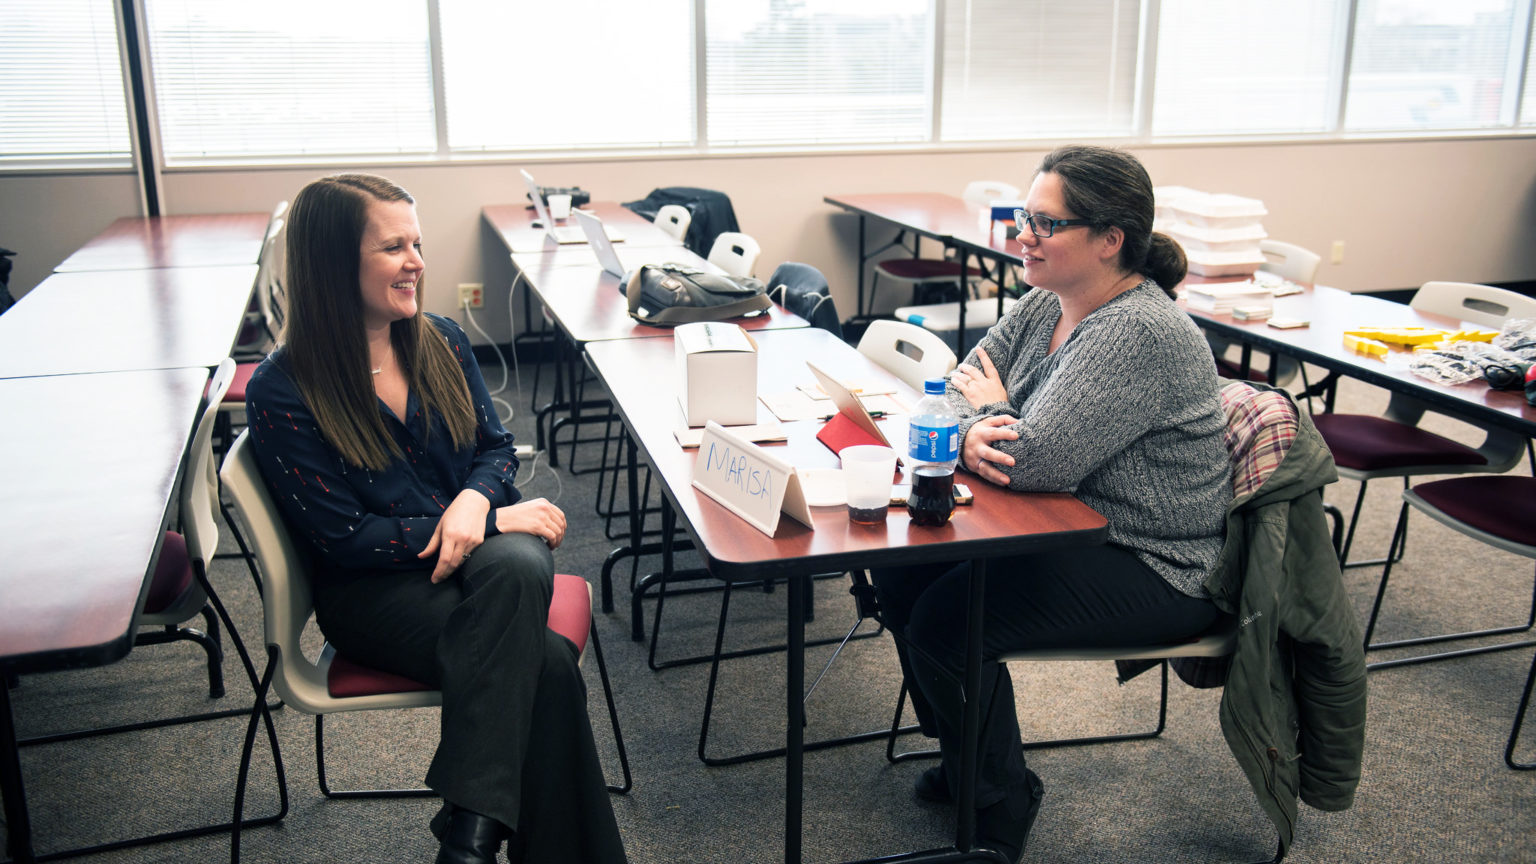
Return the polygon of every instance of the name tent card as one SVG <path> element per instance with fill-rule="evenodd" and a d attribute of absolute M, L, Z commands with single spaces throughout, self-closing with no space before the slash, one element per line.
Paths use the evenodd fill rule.
<path fill-rule="evenodd" d="M 693 486 L 771 537 L 776 530 L 781 512 L 809 527 L 813 527 L 811 515 L 799 477 L 791 465 L 712 420 L 705 427 L 694 469 Z"/>

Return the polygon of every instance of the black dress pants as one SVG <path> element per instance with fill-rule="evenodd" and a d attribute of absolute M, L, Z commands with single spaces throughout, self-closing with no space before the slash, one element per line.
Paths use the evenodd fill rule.
<path fill-rule="evenodd" d="M 983 658 L 978 706 L 981 714 L 976 801 L 978 810 L 1006 800 L 1017 819 L 1030 802 L 1011 677 L 997 658 L 1003 653 L 1031 648 L 1116 646 L 1175 639 L 1201 632 L 1213 624 L 1219 613 L 1210 601 L 1181 594 L 1124 548 L 1104 546 L 988 560 L 985 590 Z M 964 673 L 969 563 L 916 566 L 873 570 L 872 577 L 886 627 L 903 634 L 917 651 L 909 651 L 898 641 L 898 657 L 923 732 L 939 741 L 949 789 L 960 789 Z"/>
<path fill-rule="evenodd" d="M 425 781 L 449 803 L 490 817 L 517 831 L 509 858 L 530 862 L 623 862 L 625 857 L 595 747 L 575 645 L 547 628 L 555 567 L 545 542 L 525 533 L 489 537 L 450 579 L 433 585 L 429 570 L 320 574 L 313 585 L 317 619 L 322 633 L 342 653 L 366 665 L 405 676 L 441 689 L 443 696 L 440 742 Z"/>

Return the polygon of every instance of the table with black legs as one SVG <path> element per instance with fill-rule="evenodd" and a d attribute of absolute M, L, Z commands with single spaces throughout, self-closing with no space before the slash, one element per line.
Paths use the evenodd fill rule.
<path fill-rule="evenodd" d="M 903 508 L 891 508 L 884 527 L 850 524 L 844 507 L 813 507 L 814 529 L 784 517 L 771 538 L 691 486 L 697 450 L 682 450 L 672 433 L 682 420 L 676 401 L 675 359 L 670 338 L 596 342 L 586 346 L 588 362 L 609 388 L 615 405 L 675 514 L 716 579 L 738 582 L 901 564 L 972 560 L 966 692 L 976 692 L 980 678 L 981 605 L 987 558 L 1102 543 L 1108 533 L 1104 518 L 1067 493 L 1013 493 L 980 481 L 971 481 L 975 504 L 958 509 L 950 523 L 937 529 L 912 526 Z M 831 334 L 817 329 L 757 332 L 759 393 L 776 392 L 813 381 L 804 361 L 858 380 L 885 381 L 890 375 Z M 800 862 L 802 855 L 803 712 L 806 578 L 788 578 L 786 681 L 785 861 Z M 955 846 L 880 861 L 1001 860 L 972 852 L 976 736 L 980 721 L 974 700 L 966 700 L 964 724 L 966 734 Z M 799 468 L 837 467 L 836 457 L 815 438 L 819 422 L 786 422 L 787 444 L 774 446 L 774 453 Z"/>

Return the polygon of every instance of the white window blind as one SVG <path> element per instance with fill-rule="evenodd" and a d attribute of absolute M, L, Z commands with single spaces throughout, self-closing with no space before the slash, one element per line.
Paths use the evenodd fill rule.
<path fill-rule="evenodd" d="M 692 0 L 650 0 L 644 3 L 621 0 L 439 0 L 449 149 L 455 151 L 503 151 L 590 148 L 687 146 L 694 142 Z"/>
<path fill-rule="evenodd" d="M 113 0 L 5 0 L 0 5 L 0 165 L 77 163 L 127 164 L 131 158 L 128 117 Z"/>
<path fill-rule="evenodd" d="M 1524 127 L 1536 127 L 1536 13 L 1532 13 L 1526 44 L 1527 57 L 1524 80 L 1524 90 L 1520 112 L 1520 125 Z"/>
<path fill-rule="evenodd" d="M 863 0 L 705 0 L 707 138 L 713 147 L 795 144 L 884 143 L 925 140 L 930 136 L 932 100 L 928 74 L 932 45 L 928 0 L 887 0 L 876 5 Z"/>
<path fill-rule="evenodd" d="M 1160 8 L 1152 129 L 1156 135 L 1309 132 L 1325 132 L 1335 123 L 1336 109 L 1330 95 L 1340 86 L 1347 3 L 1340 0 L 1251 0 L 1237 4 L 1226 0 L 1163 0 Z"/>
<path fill-rule="evenodd" d="M 1514 0 L 1360 0 L 1356 15 L 1356 30 L 1345 123 L 1348 130 L 1426 130 L 1483 128 L 1499 126 L 1509 55 Z"/>
<path fill-rule="evenodd" d="M 1033 0 L 951 0 L 945 5 L 941 139 L 947 141 L 1007 140 L 1131 134 L 1137 69 L 1140 4 L 1137 0 L 1098 0 L 1086 3 Z"/>
<path fill-rule="evenodd" d="M 206 160 L 431 153 L 437 151 L 426 6 L 421 0 L 196 0 L 146 0 L 154 89 L 166 163 Z"/>

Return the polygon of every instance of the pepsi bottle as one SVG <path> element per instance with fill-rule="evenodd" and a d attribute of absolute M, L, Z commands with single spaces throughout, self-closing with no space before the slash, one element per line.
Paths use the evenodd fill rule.
<path fill-rule="evenodd" d="M 927 379 L 924 383 L 925 394 L 915 407 L 909 421 L 908 457 L 912 468 L 911 487 L 906 508 L 912 524 L 923 526 L 941 526 L 947 523 L 953 513 L 953 477 L 958 458 L 958 419 L 945 397 L 945 380 L 941 377 Z"/>

